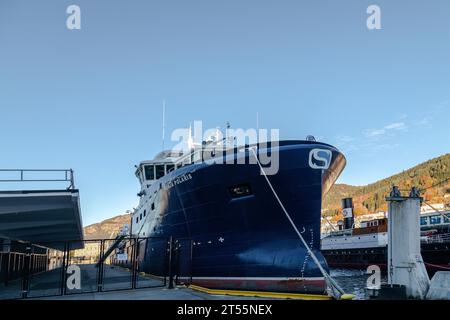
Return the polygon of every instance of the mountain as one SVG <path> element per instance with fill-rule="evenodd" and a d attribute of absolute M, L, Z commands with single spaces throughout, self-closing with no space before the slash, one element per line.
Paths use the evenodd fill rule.
<path fill-rule="evenodd" d="M 109 219 L 93 224 L 84 227 L 84 235 L 86 240 L 95 239 L 110 239 L 115 237 L 120 230 L 124 224 L 130 225 L 130 220 L 131 218 L 130 214 L 122 214 L 124 215 L 119 215 Z"/>
<path fill-rule="evenodd" d="M 355 210 L 355 215 L 359 215 L 381 211 L 387 211 L 387 204 L 384 198 L 389 195 L 393 185 L 397 185 L 405 196 L 414 185 L 422 191 L 421 195 L 426 203 L 450 203 L 450 153 L 438 157 L 430 160 L 397 174 L 368 185 L 362 186 L 355 186 L 343 184 L 335 184 L 325 196 L 323 206 L 323 215 L 332 216 L 338 218 L 341 212 L 341 198 L 352 197 Z"/>

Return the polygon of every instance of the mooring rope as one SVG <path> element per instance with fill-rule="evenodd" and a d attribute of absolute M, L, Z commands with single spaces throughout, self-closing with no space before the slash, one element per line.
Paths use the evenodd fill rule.
<path fill-rule="evenodd" d="M 450 268 L 449 267 L 445 267 L 440 265 L 437 265 L 429 263 L 424 262 L 425 265 L 430 266 L 436 268 L 447 270 L 450 270 Z"/>
<path fill-rule="evenodd" d="M 334 298 L 339 299 L 346 293 L 344 291 L 336 282 L 323 268 L 318 259 L 314 253 L 309 247 L 296 226 L 283 204 L 272 185 L 266 174 L 264 169 L 261 164 L 255 151 L 254 148 L 249 148 L 251 149 L 262 172 L 270 188 L 274 195 L 287 218 L 311 257 L 319 269 L 331 290 L 331 294 L 332 294 Z M 337 295 L 336 291 L 339 293 Z"/>

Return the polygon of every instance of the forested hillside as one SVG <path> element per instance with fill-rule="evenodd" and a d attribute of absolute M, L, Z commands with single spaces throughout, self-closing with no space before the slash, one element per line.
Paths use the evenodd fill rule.
<path fill-rule="evenodd" d="M 368 185 L 362 186 L 354 186 L 342 184 L 335 184 L 324 198 L 323 215 L 332 216 L 338 215 L 341 211 L 341 199 L 347 197 L 353 197 L 356 215 L 388 210 L 385 198 L 389 193 L 393 185 L 398 186 L 406 196 L 408 190 L 415 186 L 422 190 L 421 194 L 426 202 L 433 203 L 450 203 L 450 153 L 445 155 L 432 159 L 400 173 Z"/>

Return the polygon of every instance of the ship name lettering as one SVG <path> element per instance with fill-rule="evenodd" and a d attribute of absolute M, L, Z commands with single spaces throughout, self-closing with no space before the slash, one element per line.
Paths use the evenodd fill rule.
<path fill-rule="evenodd" d="M 168 189 L 172 188 L 173 187 L 191 179 L 192 179 L 192 176 L 189 172 L 188 174 L 184 174 L 167 182 L 165 185 L 165 188 Z"/>

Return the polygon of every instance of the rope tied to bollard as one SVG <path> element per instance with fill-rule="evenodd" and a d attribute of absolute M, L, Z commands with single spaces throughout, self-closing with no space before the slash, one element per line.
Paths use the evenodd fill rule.
<path fill-rule="evenodd" d="M 290 223 L 296 233 L 304 246 L 322 274 L 327 284 L 329 294 L 338 300 L 343 299 L 353 299 L 353 295 L 346 294 L 345 292 L 328 273 L 324 270 L 317 257 L 314 253 L 309 247 L 295 224 L 287 211 L 275 190 L 270 181 L 264 169 L 261 164 L 255 151 L 255 147 L 251 147 L 253 148 L 249 148 L 252 152 L 263 175 L 265 179 L 276 199 Z"/>

